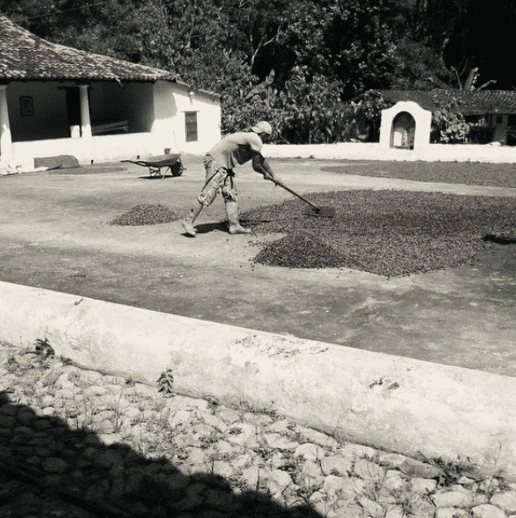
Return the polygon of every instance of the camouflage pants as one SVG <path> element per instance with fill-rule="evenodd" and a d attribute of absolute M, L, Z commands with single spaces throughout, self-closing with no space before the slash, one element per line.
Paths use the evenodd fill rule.
<path fill-rule="evenodd" d="M 219 166 L 210 155 L 207 154 L 204 159 L 205 175 L 205 183 L 197 199 L 204 206 L 209 206 L 215 199 L 219 191 L 221 192 L 225 202 L 232 201 L 237 201 L 238 192 L 235 184 L 233 171 Z"/>

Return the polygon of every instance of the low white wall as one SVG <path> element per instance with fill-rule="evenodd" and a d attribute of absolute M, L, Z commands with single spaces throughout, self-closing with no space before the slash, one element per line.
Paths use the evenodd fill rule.
<path fill-rule="evenodd" d="M 155 138 L 152 133 L 136 133 L 132 134 L 110 135 L 93 137 L 89 143 L 80 138 L 73 138 L 49 140 L 18 142 L 12 144 L 14 157 L 13 162 L 18 163 L 23 163 L 29 158 L 49 157 L 63 155 L 72 155 L 82 164 L 90 163 L 91 161 L 98 162 L 116 161 L 126 159 L 136 159 L 137 156 L 160 155 L 164 154 L 164 149 L 160 141 Z"/>
<path fill-rule="evenodd" d="M 441 161 L 511 163 L 516 163 L 516 147 L 488 145 L 462 145 L 430 144 L 422 150 L 388 149 L 382 148 L 379 143 L 340 143 L 324 145 L 266 145 L 263 150 L 264 156 L 275 158 L 299 158 L 334 159 L 363 160 L 412 161 Z"/>
<path fill-rule="evenodd" d="M 472 461 L 485 473 L 501 472 L 510 479 L 516 480 L 516 379 L 329 344 L 257 331 L 166 314 L 40 289 L 0 282 L 0 339 L 22 346 L 32 346 L 35 340 L 47 338 L 57 354 L 65 356 L 88 368 L 118 373 L 153 384 L 164 370 L 172 369 L 176 392 L 197 397 L 210 395 L 227 404 L 246 402 L 257 410 L 274 411 L 296 421 L 347 440 L 413 456 L 422 454 L 431 459 Z"/>

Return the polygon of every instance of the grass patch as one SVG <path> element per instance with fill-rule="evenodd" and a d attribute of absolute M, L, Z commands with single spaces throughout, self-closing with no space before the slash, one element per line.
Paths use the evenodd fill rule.
<path fill-rule="evenodd" d="M 476 163 L 442 162 L 381 162 L 362 162 L 356 167 L 348 165 L 322 167 L 323 171 L 341 174 L 392 178 L 416 181 L 457 184 L 511 188 L 516 188 L 516 164 L 497 164 L 474 162 Z"/>
<path fill-rule="evenodd" d="M 141 204 L 135 206 L 127 212 L 117 217 L 109 223 L 112 225 L 125 226 L 132 226 L 153 225 L 171 222 L 180 219 L 178 213 L 160 204 Z"/>
<path fill-rule="evenodd" d="M 356 190 L 327 193 L 313 193 L 305 197 L 319 206 L 336 208 L 336 218 L 320 218 L 304 215 L 305 204 L 297 200 L 290 200 L 282 204 L 257 208 L 242 214 L 241 221 L 257 234 L 285 233 L 285 238 L 266 244 L 253 260 L 261 264 L 294 268 L 348 268 L 365 271 L 388 277 L 400 276 L 460 266 L 482 252 L 494 246 L 502 246 L 485 239 L 490 234 L 509 233 L 516 228 L 516 200 L 511 198 L 456 195 L 452 194 L 397 191 Z"/>

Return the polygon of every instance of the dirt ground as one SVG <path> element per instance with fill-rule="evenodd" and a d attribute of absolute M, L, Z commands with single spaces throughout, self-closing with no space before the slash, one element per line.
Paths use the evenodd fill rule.
<path fill-rule="evenodd" d="M 281 235 L 263 237 L 231 236 L 225 232 L 223 202 L 219 199 L 197 219 L 198 234 L 195 239 L 184 236 L 179 221 L 155 226 L 121 227 L 108 224 L 116 217 L 140 203 L 162 204 L 185 215 L 203 183 L 202 157 L 184 156 L 185 173 L 179 178 L 149 179 L 147 169 L 131 164 L 102 164 L 73 169 L 0 176 L 0 280 L 64 292 L 179 315 L 328 342 L 351 347 L 516 376 L 516 245 L 499 246 L 470 265 L 424 274 L 389 279 L 369 273 L 345 269 L 295 270 L 254 265 L 251 260 L 260 251 L 257 242 L 277 238 Z M 351 174 L 365 162 L 330 161 L 350 168 L 349 175 L 321 171 L 329 160 L 272 160 L 272 166 L 283 181 L 299 193 L 353 189 L 399 189 L 516 197 L 516 189 L 473 187 L 365 177 Z M 261 178 L 247 165 L 237 171 L 242 210 L 291 199 L 292 195 Z"/>

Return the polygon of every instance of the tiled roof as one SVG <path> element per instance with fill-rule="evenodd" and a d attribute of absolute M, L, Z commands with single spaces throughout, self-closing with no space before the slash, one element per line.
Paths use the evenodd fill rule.
<path fill-rule="evenodd" d="M 9 20 L 6 16 L 0 15 L 0 82 L 16 80 L 126 80 L 152 82 L 158 80 L 175 81 L 174 75 L 169 72 L 108 57 L 83 51 L 52 43 L 38 37 Z"/>
<path fill-rule="evenodd" d="M 511 114 L 516 114 L 516 91 L 502 90 L 480 90 L 468 92 L 464 92 L 459 90 L 445 90 L 439 89 L 428 91 L 423 91 L 409 90 L 405 91 L 393 90 L 382 90 L 371 91 L 382 95 L 385 100 L 394 104 L 400 101 L 413 101 L 420 105 L 423 109 L 432 110 L 436 107 L 436 100 L 443 102 L 449 100 L 451 96 L 455 97 L 460 103 L 460 110 L 463 115 L 482 115 L 490 113 Z"/>

